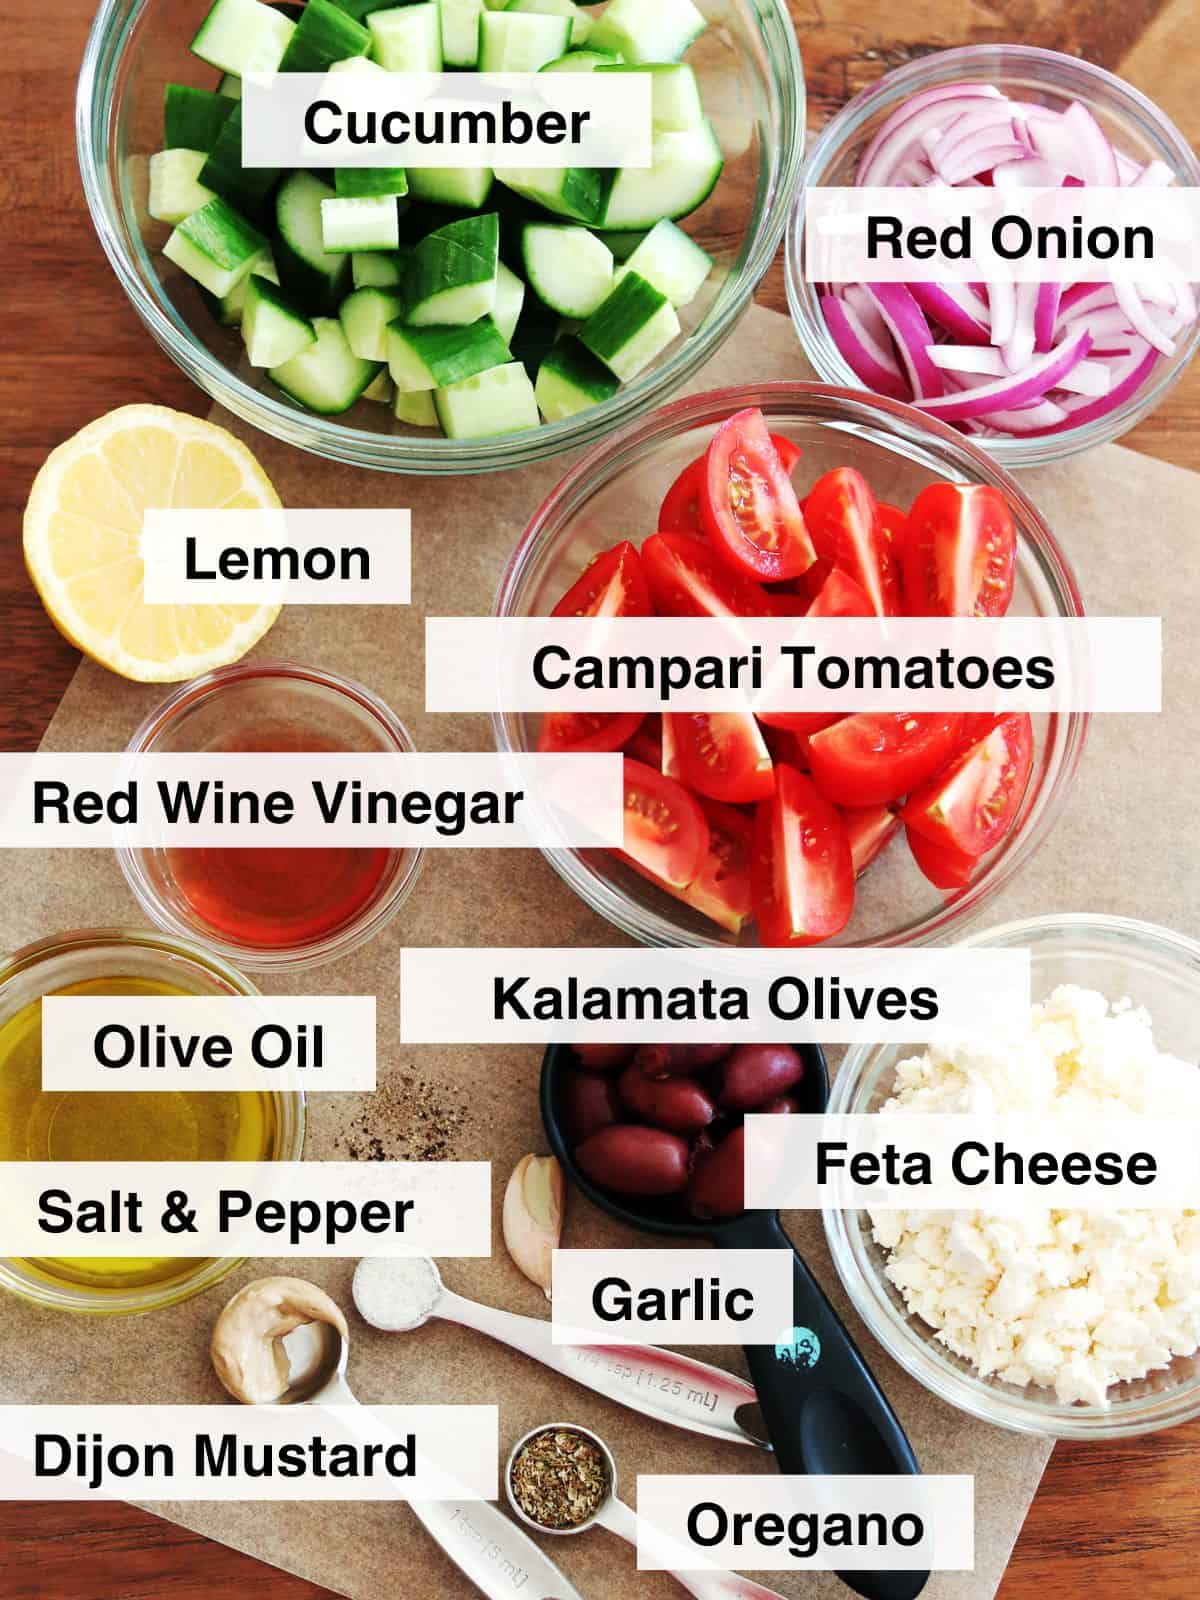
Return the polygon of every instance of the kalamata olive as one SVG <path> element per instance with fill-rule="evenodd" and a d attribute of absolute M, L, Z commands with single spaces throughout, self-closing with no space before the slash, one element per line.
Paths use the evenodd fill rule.
<path fill-rule="evenodd" d="M 750 1111 L 787 1092 L 803 1078 L 804 1066 L 802 1058 L 789 1046 L 782 1044 L 754 1044 L 739 1046 L 724 1064 L 721 1071 L 718 1099 L 724 1108 L 736 1111 Z"/>
<path fill-rule="evenodd" d="M 622 1108 L 614 1078 L 597 1073 L 571 1069 L 566 1076 L 563 1095 L 564 1122 L 571 1137 L 575 1142 L 580 1142 L 601 1129 L 621 1120 Z"/>
<path fill-rule="evenodd" d="M 634 1059 L 646 1077 L 654 1079 L 694 1075 L 714 1065 L 730 1053 L 733 1045 L 727 1044 L 670 1044 L 642 1045 L 637 1051 Z"/>
<path fill-rule="evenodd" d="M 717 1111 L 712 1100 L 700 1085 L 687 1078 L 652 1079 L 645 1077 L 635 1061 L 626 1068 L 619 1080 L 620 1095 L 631 1112 L 654 1126 L 684 1135 L 697 1133 L 711 1123 Z"/>
<path fill-rule="evenodd" d="M 798 1101 L 794 1096 L 783 1094 L 756 1108 L 755 1114 L 799 1114 L 801 1109 Z"/>
<path fill-rule="evenodd" d="M 727 1217 L 739 1214 L 744 1210 L 744 1160 L 745 1128 L 741 1125 L 733 1130 L 710 1152 L 697 1161 L 688 1184 L 686 1202 L 691 1215 L 701 1219 Z"/>
<path fill-rule="evenodd" d="M 635 1046 L 628 1044 L 594 1043 L 577 1044 L 572 1047 L 580 1065 L 592 1071 L 603 1072 L 615 1071 L 621 1068 L 631 1059 Z"/>
<path fill-rule="evenodd" d="M 688 1184 L 688 1145 L 682 1138 L 660 1129 L 630 1124 L 617 1124 L 599 1130 L 577 1146 L 574 1153 L 581 1170 L 600 1187 L 633 1196 L 656 1196 L 680 1193 Z"/>

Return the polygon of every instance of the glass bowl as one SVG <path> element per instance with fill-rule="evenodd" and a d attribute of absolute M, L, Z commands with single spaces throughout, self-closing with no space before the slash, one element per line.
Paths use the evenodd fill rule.
<path fill-rule="evenodd" d="M 257 996 L 258 990 L 225 960 L 185 940 L 145 931 L 108 928 L 67 932 L 0 958 L 0 1036 L 27 1006 L 67 986 L 98 979 L 138 979 L 203 996 Z M 111 1274 L 89 1273 L 87 1261 L 76 1260 L 65 1268 L 48 1259 L 0 1259 L 0 1286 L 42 1307 L 91 1314 L 139 1314 L 177 1304 L 217 1284 L 244 1263 L 241 1259 L 181 1259 Z M 267 1090 L 241 1096 L 228 1160 L 300 1161 L 306 1124 L 304 1093 Z M 100 1091 L 89 1097 L 88 1109 L 103 1119 L 105 1152 L 87 1159 L 121 1159 L 122 1137 L 106 1107 L 128 1096 Z M 138 1098 L 172 1102 L 221 1100 L 226 1097 L 208 1090 L 190 1095 L 146 1091 Z M 54 1119 L 44 1125 L 45 1148 L 28 1146 L 30 1159 L 62 1159 L 53 1148 Z M 51 1118 L 61 1116 L 62 1105 L 85 1095 L 44 1096 L 58 1101 Z M 38 1126 L 31 1114 L 26 1137 L 32 1141 Z M 139 1148 L 128 1159 L 156 1159 Z M 10 1127 L 16 1106 L 6 1105 L 5 1121 Z M 252 1121 L 243 1101 L 254 1100 Z"/>
<path fill-rule="evenodd" d="M 902 404 L 863 393 L 792 381 L 726 389 L 675 402 L 594 450 L 575 465 L 535 515 L 516 548 L 501 581 L 494 612 L 500 617 L 546 616 L 589 559 L 621 538 L 639 539 L 654 530 L 659 504 L 676 475 L 705 449 L 715 426 L 736 410 L 760 406 L 772 431 L 794 440 L 804 450 L 797 476 L 806 484 L 834 466 L 851 465 L 862 471 L 882 499 L 906 506 L 925 485 L 939 479 L 995 485 L 1006 497 L 1019 535 L 1012 615 L 1082 617 L 1084 608 L 1070 566 L 1050 531 L 1025 493 L 1004 470 L 962 435 Z M 1035 716 L 1035 766 L 1015 827 L 970 886 L 948 899 L 926 881 L 905 849 L 895 842 L 859 880 L 853 917 L 833 944 L 902 946 L 944 940 L 969 920 L 1031 859 L 1060 814 L 1081 758 L 1088 718 L 1074 714 Z M 557 849 L 544 852 L 553 867 L 595 911 L 639 942 L 656 946 L 715 946 L 756 942 L 751 932 L 736 938 L 603 852 Z M 535 749 L 538 718 L 498 712 L 492 720 L 501 751 Z"/>
<path fill-rule="evenodd" d="M 165 754 L 219 750 L 262 750 L 257 740 L 249 742 L 237 730 L 268 724 L 277 735 L 266 748 L 315 749 L 360 753 L 410 753 L 415 749 L 406 730 L 387 705 L 362 686 L 332 673 L 285 662 L 255 660 L 216 670 L 181 687 L 154 710 L 129 741 L 127 752 Z M 179 871 L 207 852 L 146 847 L 117 849 L 117 861 L 141 908 L 159 929 L 201 942 L 242 967 L 255 971 L 295 972 L 326 964 L 364 945 L 392 920 L 413 890 L 425 863 L 423 850 L 392 849 L 369 895 L 341 922 L 293 932 L 278 942 L 234 934 L 231 927 L 237 908 L 229 901 L 229 927 L 203 917 L 180 881 Z M 304 852 L 282 851 L 303 865 Z M 302 736 L 293 744 L 288 731 L 299 727 Z M 196 882 L 204 888 L 203 861 Z"/>
<path fill-rule="evenodd" d="M 856 1311 L 889 1354 L 935 1395 L 972 1416 L 1017 1432 L 1072 1439 L 1113 1439 L 1169 1428 L 1200 1415 L 1200 1356 L 1178 1357 L 1167 1368 L 1111 1388 L 1109 1409 L 1059 1403 L 1052 1389 L 1031 1385 L 1022 1388 L 994 1377 L 985 1378 L 936 1340 L 932 1328 L 908 1312 L 898 1291 L 884 1276 L 885 1254 L 873 1240 L 866 1211 L 825 1209 L 822 1216 L 833 1261 Z M 1132 919 L 1078 914 L 1030 918 L 985 930 L 960 941 L 964 948 L 1029 948 L 1032 962 L 1032 991 L 1035 1002 L 1064 982 L 1094 988 L 1112 1001 L 1127 997 L 1150 1012 L 1157 1047 L 1190 1062 L 1200 1062 L 1200 943 L 1175 932 Z M 830 1114 L 871 1112 L 889 1097 L 896 1062 L 923 1045 L 859 1046 L 848 1051 L 837 1073 L 828 1105 Z"/>
<path fill-rule="evenodd" d="M 1200 161 L 1178 129 L 1145 95 L 1104 69 L 1075 57 L 1024 45 L 977 45 L 937 52 L 895 70 L 851 100 L 833 117 L 812 145 L 803 173 L 803 187 L 852 185 L 861 154 L 879 126 L 903 101 L 935 87 L 966 81 L 986 81 L 1015 97 L 1060 109 L 1076 99 L 1089 108 L 1116 146 L 1137 162 L 1158 158 L 1172 168 L 1181 186 L 1200 186 Z M 1179 379 L 1200 344 L 1200 319 L 1179 335 L 1174 356 L 1161 357 L 1145 385 L 1107 416 L 1046 437 L 981 438 L 978 443 L 1007 467 L 1029 467 L 1063 459 L 1119 437 L 1152 413 Z M 790 311 L 804 353 L 822 381 L 858 388 L 862 385 L 832 341 L 818 303 L 817 286 L 804 278 L 804 212 L 798 203 L 787 232 L 787 292 Z"/>
<path fill-rule="evenodd" d="M 590 443 L 660 403 L 695 373 L 729 335 L 777 251 L 798 184 L 805 130 L 804 78 L 796 38 L 784 0 L 698 0 L 711 25 L 686 57 L 695 69 L 727 161 L 712 198 L 684 224 L 717 261 L 717 269 L 696 301 L 683 314 L 684 333 L 663 359 L 605 404 L 562 422 L 495 439 L 454 441 L 408 431 L 377 404 L 362 401 L 340 417 L 320 417 L 296 406 L 245 360 L 238 330 L 221 327 L 203 303 L 197 286 L 160 255 L 169 229 L 147 217 L 148 156 L 162 147 L 163 94 L 171 80 L 214 88 L 217 75 L 186 48 L 210 0 L 102 0 L 87 43 L 77 91 L 76 132 L 84 190 L 95 227 L 120 282 L 155 340 L 192 380 L 234 414 L 276 438 L 331 459 L 398 473 L 454 475 L 520 466 Z"/>

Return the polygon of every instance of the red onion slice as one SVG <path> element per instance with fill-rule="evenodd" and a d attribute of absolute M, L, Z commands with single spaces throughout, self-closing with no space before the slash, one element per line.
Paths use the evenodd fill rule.
<path fill-rule="evenodd" d="M 924 314 L 959 342 L 986 345 L 990 339 L 987 304 L 966 284 L 948 283 L 944 284 L 914 283 L 908 287 Z"/>
<path fill-rule="evenodd" d="M 820 300 L 828 328 L 836 346 L 857 377 L 871 390 L 899 400 L 910 400 L 912 392 L 901 376 L 898 367 L 893 371 L 879 359 L 880 353 L 854 312 L 847 304 L 827 294 Z"/>
<path fill-rule="evenodd" d="M 914 395 L 918 399 L 932 399 L 944 394 L 944 384 L 940 373 L 928 357 L 928 347 L 934 342 L 932 333 L 918 303 L 907 288 L 900 284 L 868 284 L 867 288 L 892 336 Z"/>
<path fill-rule="evenodd" d="M 918 400 L 914 403 L 922 410 L 948 421 L 985 417 L 998 410 L 1011 410 L 1040 400 L 1085 357 L 1091 345 L 1091 338 L 1085 329 L 1066 339 L 1050 353 L 1035 358 L 1021 373 L 983 385 L 966 393 Z"/>

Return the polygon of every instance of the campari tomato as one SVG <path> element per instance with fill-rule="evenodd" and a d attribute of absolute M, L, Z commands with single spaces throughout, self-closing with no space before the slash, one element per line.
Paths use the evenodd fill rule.
<path fill-rule="evenodd" d="M 701 456 L 687 466 L 674 481 L 661 506 L 657 526 L 659 531 L 684 533 L 700 538 L 706 537 L 701 508 L 701 502 L 706 470 L 706 457 Z M 790 477 L 801 456 L 801 448 L 783 435 L 770 435 L 784 473 Z"/>
<path fill-rule="evenodd" d="M 751 918 L 753 912 L 750 875 L 753 829 L 751 817 L 730 806 L 702 797 L 699 802 L 709 826 L 709 846 L 706 859 L 696 879 L 685 889 L 671 891 L 686 903 L 734 935 L 739 934 Z"/>
<path fill-rule="evenodd" d="M 753 803 L 772 792 L 774 785 L 772 758 L 754 716 L 748 712 L 720 713 L 665 713 L 663 722 L 670 727 L 680 777 L 686 786 L 699 795 L 733 804 Z"/>
<path fill-rule="evenodd" d="M 908 826 L 906 833 L 908 844 L 916 864 L 927 879 L 939 889 L 951 891 L 966 887 L 979 864 L 979 858 L 946 846 L 940 845 Z"/>
<path fill-rule="evenodd" d="M 557 618 L 566 617 L 645 616 L 653 614 L 651 599 L 638 552 L 630 541 L 623 541 L 611 549 L 598 555 L 554 608 L 552 615 Z"/>
<path fill-rule="evenodd" d="M 912 793 L 901 815 L 909 828 L 942 848 L 977 857 L 993 849 L 1012 828 L 1029 780 L 1033 761 L 1032 721 L 1027 713 L 1011 713 L 997 718 L 990 730 L 955 756 L 949 765 Z"/>
<path fill-rule="evenodd" d="M 1006 502 L 1000 492 L 991 486 L 936 483 L 922 490 L 910 510 L 901 560 L 904 609 L 909 616 L 965 616 L 1000 617 L 1006 614 L 1012 599 L 1015 567 L 1016 533 Z"/>
<path fill-rule="evenodd" d="M 909 793 L 944 766 L 956 748 L 962 718 L 956 713 L 860 713 L 844 718 L 810 738 L 808 747 L 813 780 L 824 795 L 838 805 L 853 807 L 887 803 Z"/>
<path fill-rule="evenodd" d="M 755 815 L 751 877 L 755 915 L 762 944 L 770 946 L 802 946 L 818 943 L 839 933 L 849 920 L 854 903 L 854 871 L 849 842 L 839 814 L 804 775 L 787 765 L 777 767 L 775 794 L 758 804 Z"/>
<path fill-rule="evenodd" d="M 737 569 L 763 581 L 779 581 L 801 575 L 814 562 L 815 554 L 797 498 L 760 411 L 751 409 L 733 415 L 717 430 L 707 453 L 701 512 L 709 542 Z"/>
<path fill-rule="evenodd" d="M 551 712 L 543 715 L 537 747 L 539 752 L 548 754 L 613 752 L 622 749 L 637 734 L 645 714 L 638 712 Z"/>
<path fill-rule="evenodd" d="M 620 853 L 634 868 L 678 891 L 687 888 L 699 876 L 709 850 L 709 825 L 695 798 L 678 783 L 642 763 L 626 758 L 624 765 L 624 850 Z"/>
<path fill-rule="evenodd" d="M 805 615 L 815 618 L 862 617 L 877 614 L 873 603 L 859 583 L 840 569 L 835 568 L 829 574 Z"/>
<path fill-rule="evenodd" d="M 839 808 L 849 843 L 856 877 L 861 875 L 869 867 L 899 830 L 901 824 L 899 816 L 884 804 L 859 808 Z"/>
<path fill-rule="evenodd" d="M 741 617 L 762 617 L 769 614 L 766 592 L 761 585 L 735 572 L 700 541 L 680 533 L 659 533 L 646 540 L 642 548 L 642 562 L 656 609 L 661 614 L 673 616 Z"/>
<path fill-rule="evenodd" d="M 877 502 L 864 477 L 853 468 L 845 467 L 826 472 L 815 484 L 805 502 L 804 518 L 817 556 L 827 560 L 866 595 L 869 605 L 866 613 L 823 613 L 836 615 L 873 614 L 883 616 L 895 611 L 895 596 L 885 577 L 887 555 L 879 522 Z"/>
<path fill-rule="evenodd" d="M 657 714 L 648 714 L 632 737 L 622 747 L 626 755 L 656 769 L 663 770 L 662 718 Z"/>

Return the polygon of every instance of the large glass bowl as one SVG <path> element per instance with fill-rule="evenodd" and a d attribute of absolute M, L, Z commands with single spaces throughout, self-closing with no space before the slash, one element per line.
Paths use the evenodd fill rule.
<path fill-rule="evenodd" d="M 824 1225 L 835 1266 L 858 1314 L 889 1354 L 939 1398 L 975 1417 L 1015 1431 L 1059 1438 L 1110 1439 L 1167 1429 L 1200 1415 L 1200 1357 L 1176 1357 L 1168 1368 L 1112 1387 L 1108 1409 L 1058 1402 L 1053 1390 L 1031 1384 L 1022 1388 L 995 1377 L 984 1378 L 937 1340 L 931 1327 L 908 1311 L 897 1289 L 884 1277 L 885 1254 L 872 1238 L 866 1211 L 825 1209 Z M 964 948 L 1031 950 L 1033 999 L 1040 1000 L 1061 983 L 1096 989 L 1113 1002 L 1126 997 L 1150 1013 L 1157 1047 L 1189 1062 L 1200 1063 L 1200 943 L 1170 930 L 1126 918 L 1078 914 L 1032 918 L 987 929 L 961 941 Z M 890 1095 L 897 1061 L 923 1046 L 915 1045 L 864 1046 L 849 1050 L 837 1073 L 828 1105 L 830 1114 L 867 1113 L 877 1109 Z"/>
<path fill-rule="evenodd" d="M 409 431 L 378 404 L 362 401 L 341 417 L 321 417 L 300 408 L 246 362 L 238 330 L 221 327 L 204 304 L 196 284 L 160 255 L 169 230 L 147 215 L 148 157 L 163 146 L 163 88 L 174 81 L 215 88 L 217 75 L 187 49 L 210 0 L 102 0 L 87 44 L 77 92 L 76 129 L 84 191 L 99 238 L 126 293 L 157 342 L 195 382 L 234 414 L 275 437 L 330 459 L 400 473 L 453 475 L 516 467 L 592 442 L 665 400 L 708 360 L 732 330 L 777 251 L 798 184 L 806 123 L 803 69 L 785 0 L 697 0 L 711 25 L 686 57 L 695 69 L 727 163 L 711 199 L 683 225 L 716 259 L 716 269 L 699 297 L 681 316 L 685 331 L 659 362 L 607 403 L 565 421 L 496 439 L 455 441 Z"/>
<path fill-rule="evenodd" d="M 862 471 L 881 498 L 906 507 L 926 484 L 939 479 L 995 485 L 1006 497 L 1019 535 L 1012 615 L 1081 617 L 1084 608 L 1070 565 L 1023 488 L 965 437 L 901 404 L 864 394 L 794 381 L 726 389 L 675 402 L 595 449 L 574 466 L 530 522 L 501 580 L 494 611 L 501 617 L 546 616 L 593 555 L 625 537 L 638 543 L 655 530 L 658 507 L 676 475 L 705 449 L 717 423 L 744 407 L 761 407 L 772 432 L 785 435 L 803 448 L 796 479 L 802 487 L 835 466 L 851 465 Z M 1061 812 L 1082 753 L 1088 718 L 1074 714 L 1035 716 L 1035 766 L 1015 827 L 968 888 L 947 899 L 922 876 L 901 842 L 895 841 L 859 881 L 853 917 L 834 944 L 902 946 L 944 940 L 973 917 L 1031 859 Z M 604 852 L 555 849 L 544 852 L 556 871 L 600 915 L 643 944 L 711 946 L 756 942 L 752 932 L 738 940 Z M 538 717 L 500 712 L 493 719 L 497 744 L 502 751 L 535 749 Z"/>
<path fill-rule="evenodd" d="M 1031 46 L 987 44 L 940 51 L 898 68 L 851 100 L 830 121 L 813 144 L 804 168 L 803 187 L 852 186 L 860 156 L 877 129 L 899 105 L 928 90 L 963 82 L 988 82 L 1017 99 L 1037 102 L 1059 111 L 1076 99 L 1089 108 L 1115 146 L 1137 162 L 1159 159 L 1172 169 L 1180 186 L 1200 186 L 1200 161 L 1178 129 L 1147 97 L 1118 77 L 1084 60 Z M 980 446 L 1008 467 L 1029 467 L 1063 459 L 1123 435 L 1150 414 L 1178 381 L 1200 344 L 1200 320 L 1178 335 L 1175 355 L 1161 358 L 1146 383 L 1107 416 L 1047 437 L 986 437 Z M 818 303 L 818 287 L 804 278 L 804 209 L 798 204 L 787 233 L 787 288 L 790 311 L 804 353 L 822 381 L 858 388 L 862 385 L 833 342 Z"/>

